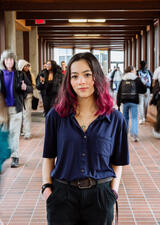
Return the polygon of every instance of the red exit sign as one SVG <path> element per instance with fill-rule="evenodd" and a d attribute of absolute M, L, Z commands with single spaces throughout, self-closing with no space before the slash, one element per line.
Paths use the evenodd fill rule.
<path fill-rule="evenodd" d="M 35 24 L 45 24 L 47 22 L 43 19 L 36 19 L 35 22 Z"/>

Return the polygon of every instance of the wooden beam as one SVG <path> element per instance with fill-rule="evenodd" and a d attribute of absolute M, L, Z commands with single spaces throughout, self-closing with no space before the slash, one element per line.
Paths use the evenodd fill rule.
<path fill-rule="evenodd" d="M 53 2 L 54 1 L 46 1 L 48 0 L 42 1 L 32 1 L 27 0 L 27 1 L 23 0 L 19 1 L 14 0 L 1 0 L 1 8 L 4 10 L 31 10 L 29 9 L 36 10 L 52 10 L 50 9 L 59 10 L 72 10 L 70 9 L 77 10 L 113 10 L 113 8 L 118 11 L 123 10 L 135 10 L 140 9 L 145 11 L 146 10 L 155 10 L 160 9 L 160 7 L 159 0 L 138 1 L 134 0 L 125 1 L 125 0 L 120 1 L 116 0 L 105 0 L 103 1 L 101 0 L 97 2 L 96 0 L 91 0 L 69 1 L 61 0 Z"/>
<path fill-rule="evenodd" d="M 101 27 L 100 25 L 100 27 L 96 26 L 97 27 L 92 26 L 88 26 L 78 27 L 80 26 L 75 27 L 69 26 L 71 27 L 43 27 L 39 26 L 38 29 L 39 32 L 47 32 L 51 31 L 52 33 L 52 31 L 56 32 L 65 31 L 72 31 L 77 30 L 81 31 L 86 30 L 90 30 L 91 32 L 91 30 L 95 31 L 96 29 L 96 31 L 101 30 L 108 31 L 112 30 L 110 31 L 128 31 L 128 30 L 132 32 L 133 31 L 141 30 L 145 30 L 147 28 L 144 26 L 138 26 L 138 25 L 133 27 L 131 26 L 122 27 L 117 25 L 117 26 L 110 27 L 110 26 Z"/>
<path fill-rule="evenodd" d="M 130 34 L 134 35 L 138 33 L 140 33 L 140 31 L 136 30 L 138 31 L 117 31 L 115 32 L 114 30 L 114 32 L 110 30 L 111 31 L 103 31 L 105 30 L 101 31 L 91 31 L 87 30 L 81 31 L 76 30 L 68 31 L 67 32 L 62 30 L 63 31 L 57 32 L 56 31 L 54 32 L 55 31 L 49 32 L 48 31 L 46 32 L 42 31 L 37 33 L 42 36 L 46 35 L 45 36 L 47 35 L 50 36 L 73 36 L 75 34 L 100 34 L 104 36 L 109 35 L 109 36 L 114 35 L 125 35 L 129 34 L 132 35 Z"/>
<path fill-rule="evenodd" d="M 35 20 L 26 20 L 26 25 L 29 26 L 47 27 L 92 27 L 106 27 L 110 26 L 112 27 L 120 25 L 135 26 L 143 26 L 150 25 L 152 21 L 150 20 L 144 19 L 146 20 L 131 20 L 126 19 L 122 20 L 108 20 L 107 22 L 103 23 L 84 23 L 69 23 L 68 20 L 48 20 L 44 21 L 47 23 L 41 25 L 39 24 L 40 25 L 35 24 Z"/>
<path fill-rule="evenodd" d="M 16 20 L 16 30 L 25 31 L 31 31 L 31 27 L 30 26 L 26 26 L 25 24 L 25 20 Z"/>
<path fill-rule="evenodd" d="M 80 11 L 76 12 L 70 12 L 66 11 L 62 12 L 47 12 L 42 11 L 40 12 L 17 12 L 17 19 L 25 19 L 30 20 L 42 18 L 40 19 L 46 19 L 50 20 L 55 19 L 103 19 L 112 19 L 110 20 L 117 19 L 134 19 L 138 20 L 145 19 L 151 19 L 158 18 L 160 17 L 160 13 L 159 11 L 153 12 L 129 12 L 131 13 L 125 12 L 119 12 L 115 11 L 109 12 L 103 12 L 105 11 L 99 12 L 95 11 L 89 12 L 85 11 L 81 12 Z"/>

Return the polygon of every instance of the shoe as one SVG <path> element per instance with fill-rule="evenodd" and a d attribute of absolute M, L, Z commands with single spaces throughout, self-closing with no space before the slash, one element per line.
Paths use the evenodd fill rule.
<path fill-rule="evenodd" d="M 31 139 L 32 136 L 30 135 L 28 136 L 24 136 L 25 139 L 28 140 L 26 139 Z"/>
<path fill-rule="evenodd" d="M 20 135 L 23 136 L 24 136 L 24 133 L 22 131 Z"/>
<path fill-rule="evenodd" d="M 132 140 L 132 141 L 137 142 L 139 142 L 139 140 L 138 136 L 133 135 L 131 136 Z"/>
<path fill-rule="evenodd" d="M 135 137 L 134 140 L 134 142 L 139 142 L 139 138 L 137 137 Z"/>
<path fill-rule="evenodd" d="M 146 120 L 144 117 L 142 120 L 143 124 Z"/>
<path fill-rule="evenodd" d="M 154 127 L 152 130 L 152 132 L 154 137 L 158 139 L 160 139 L 160 133 L 155 131 Z"/>
<path fill-rule="evenodd" d="M 19 165 L 19 158 L 13 157 L 12 156 L 11 168 L 17 168 Z"/>
<path fill-rule="evenodd" d="M 139 124 L 143 124 L 143 120 L 141 118 L 139 121 Z"/>

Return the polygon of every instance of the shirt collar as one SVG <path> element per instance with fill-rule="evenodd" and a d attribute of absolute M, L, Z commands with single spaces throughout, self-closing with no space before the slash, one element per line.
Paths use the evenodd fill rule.
<path fill-rule="evenodd" d="M 104 115 L 99 115 L 97 119 L 100 120 L 105 119 L 106 118 L 108 122 L 111 122 L 110 114 L 102 114 Z M 72 118 L 76 115 L 75 114 L 74 112 L 70 112 L 69 116 L 70 115 Z"/>

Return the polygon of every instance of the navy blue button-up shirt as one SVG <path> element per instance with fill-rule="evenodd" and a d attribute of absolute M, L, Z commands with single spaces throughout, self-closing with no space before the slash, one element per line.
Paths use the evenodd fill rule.
<path fill-rule="evenodd" d="M 45 158 L 57 158 L 55 167 L 51 173 L 51 177 L 58 179 L 64 179 L 68 181 L 90 177 L 98 179 L 109 177 L 115 177 L 115 174 L 112 165 L 127 165 L 129 162 L 129 152 L 128 147 L 127 128 L 125 120 L 122 114 L 118 110 L 113 110 L 111 114 L 99 116 L 89 125 L 88 129 L 84 132 L 78 123 L 73 114 L 71 114 L 67 117 L 63 118 L 59 116 L 55 109 L 51 109 L 46 118 L 45 137 L 43 156 Z"/>

